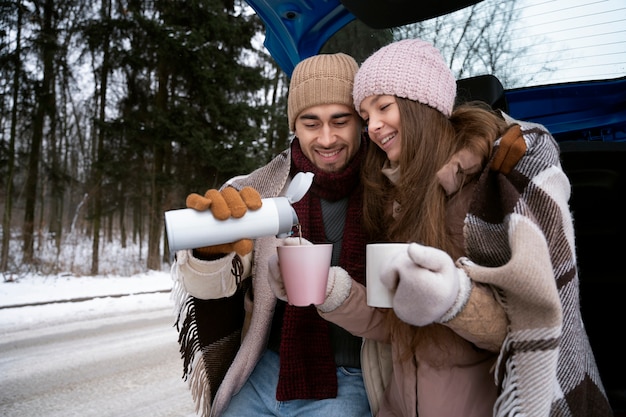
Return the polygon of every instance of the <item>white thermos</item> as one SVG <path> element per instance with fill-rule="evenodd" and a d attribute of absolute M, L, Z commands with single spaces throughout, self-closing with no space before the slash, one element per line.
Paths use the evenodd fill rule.
<path fill-rule="evenodd" d="M 231 218 L 224 220 L 219 220 L 215 218 L 210 210 L 200 211 L 190 208 L 165 211 L 165 223 L 167 236 L 171 252 L 233 242 L 242 239 L 254 239 L 260 237 L 274 235 L 278 236 L 285 235 L 290 232 L 293 226 L 298 224 L 298 218 L 292 204 L 300 200 L 309 189 L 313 179 L 313 173 L 298 173 L 292 180 L 284 196 L 262 199 L 262 206 L 257 210 L 248 210 L 242 218 Z"/>

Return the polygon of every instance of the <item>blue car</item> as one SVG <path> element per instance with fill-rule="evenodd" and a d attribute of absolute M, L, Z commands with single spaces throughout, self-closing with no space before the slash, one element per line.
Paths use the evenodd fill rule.
<path fill-rule="evenodd" d="M 341 31 L 359 24 L 390 40 L 402 37 L 418 37 L 432 42 L 440 48 L 458 77 L 458 94 L 461 99 L 480 99 L 518 119 L 540 123 L 548 128 L 558 142 L 562 152 L 562 165 L 571 182 L 572 190 L 570 202 L 575 224 L 583 319 L 595 354 L 603 382 L 616 416 L 626 416 L 626 361 L 621 341 L 626 315 L 621 307 L 626 291 L 626 269 L 620 260 L 626 249 L 622 239 L 626 234 L 626 216 L 622 215 L 622 197 L 626 195 L 626 11 L 623 0 L 591 1 L 504 1 L 441 0 L 430 2 L 413 0 L 246 0 L 263 21 L 266 29 L 264 46 L 288 77 L 298 61 L 322 51 Z M 363 44 L 354 44 L 344 51 L 356 57 L 369 56 L 365 38 Z"/>

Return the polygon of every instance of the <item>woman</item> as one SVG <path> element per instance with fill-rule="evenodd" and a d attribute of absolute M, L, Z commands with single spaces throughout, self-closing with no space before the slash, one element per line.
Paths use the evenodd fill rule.
<path fill-rule="evenodd" d="M 377 416 L 455 416 L 478 417 L 496 415 L 611 415 L 580 315 L 572 222 L 567 204 L 570 183 L 560 167 L 558 146 L 542 126 L 519 122 L 477 105 L 463 105 L 453 110 L 457 84 L 437 49 L 421 40 L 403 40 L 382 48 L 365 61 L 355 76 L 353 96 L 355 107 L 366 123 L 370 139 L 376 146 L 369 146 L 364 168 L 364 222 L 370 241 L 411 242 L 407 251 L 399 254 L 382 266 L 383 283 L 395 292 L 392 310 L 367 307 L 364 287 L 338 268 L 331 268 L 326 300 L 317 308 L 321 316 L 364 338 L 392 344 L 393 374 L 385 389 Z M 281 282 L 275 268 L 270 265 L 270 279 Z"/>
<path fill-rule="evenodd" d="M 359 103 L 356 109 L 367 124 L 369 137 L 377 146 L 369 148 L 364 167 L 364 223 L 372 241 L 415 242 L 441 249 L 447 253 L 450 266 L 454 266 L 452 260 L 464 256 L 463 221 L 477 177 L 490 156 L 494 141 L 507 129 L 506 121 L 482 107 L 465 107 L 452 114 L 456 90 L 455 79 L 435 49 L 418 41 L 408 41 L 385 47 L 364 63 L 355 80 L 354 94 Z M 385 405 L 389 406 L 389 415 L 420 416 L 491 416 L 497 393 L 493 370 L 506 330 L 506 316 L 490 287 L 472 282 L 458 269 L 458 277 L 451 277 L 449 285 L 458 291 L 436 297 L 441 301 L 433 308 L 425 308 L 426 302 L 416 301 L 423 288 L 402 281 L 403 271 L 389 271 L 387 284 L 398 288 L 392 310 L 372 312 L 384 317 L 382 325 L 365 328 L 345 326 L 356 334 L 393 343 L 394 376 L 388 393 L 396 393 L 384 402 L 379 415 L 386 415 Z M 386 72 L 392 55 L 404 51 L 399 73 Z M 412 275 L 408 252 L 390 263 Z M 413 83 L 412 79 L 430 80 L 429 84 Z M 456 135 L 455 126 L 465 129 Z M 326 318 L 333 321 L 333 313 L 329 312 Z M 391 84 L 384 74 L 394 77 Z M 425 256 L 432 258 L 431 247 Z"/>

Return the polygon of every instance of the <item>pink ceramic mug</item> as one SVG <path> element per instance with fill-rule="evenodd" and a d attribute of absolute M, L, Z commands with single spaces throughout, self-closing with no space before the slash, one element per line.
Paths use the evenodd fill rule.
<path fill-rule="evenodd" d="M 311 245 L 280 246 L 277 248 L 280 268 L 289 304 L 296 306 L 307 306 L 313 304 L 318 305 L 324 303 L 332 252 L 332 244 L 315 244 Z"/>

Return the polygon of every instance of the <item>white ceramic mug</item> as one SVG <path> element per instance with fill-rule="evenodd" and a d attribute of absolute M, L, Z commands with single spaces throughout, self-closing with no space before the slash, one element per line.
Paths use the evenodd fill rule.
<path fill-rule="evenodd" d="M 387 263 L 394 256 L 402 251 L 407 251 L 409 243 L 375 243 L 366 245 L 366 279 L 367 301 L 368 305 L 374 307 L 391 308 L 394 292 L 390 290 L 381 283 L 380 278 L 380 268 Z"/>

